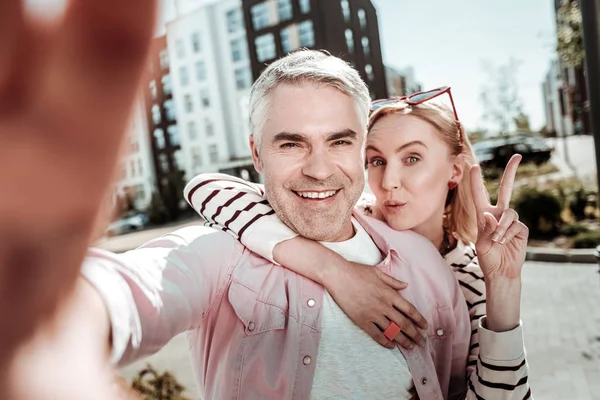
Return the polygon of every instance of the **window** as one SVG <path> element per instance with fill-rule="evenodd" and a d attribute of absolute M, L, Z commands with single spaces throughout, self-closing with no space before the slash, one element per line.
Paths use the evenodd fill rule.
<path fill-rule="evenodd" d="M 354 52 L 354 42 L 353 33 L 351 29 L 346 29 L 345 33 L 347 48 L 348 46 L 348 52 L 351 54 L 355 53 Z"/>
<path fill-rule="evenodd" d="M 209 90 L 207 89 L 203 89 L 200 91 L 200 95 L 201 103 L 202 104 L 204 108 L 206 108 L 210 106 L 210 97 Z"/>
<path fill-rule="evenodd" d="M 153 122 L 155 125 L 160 124 L 162 119 L 161 117 L 161 113 L 160 106 L 155 104 L 152 107 L 151 111 L 152 113 L 152 118 Z"/>
<path fill-rule="evenodd" d="M 202 164 L 202 160 L 201 149 L 198 147 L 194 147 L 192 150 L 192 160 L 193 168 L 197 168 L 201 166 Z"/>
<path fill-rule="evenodd" d="M 252 6 L 251 11 L 251 15 L 253 27 L 254 31 L 258 31 L 269 26 L 270 25 L 269 14 L 269 10 L 267 2 L 263 2 Z"/>
<path fill-rule="evenodd" d="M 187 94 L 184 97 L 185 110 L 189 113 L 193 112 L 193 101 L 191 95 Z"/>
<path fill-rule="evenodd" d="M 163 87 L 163 92 L 165 95 L 169 95 L 172 94 L 171 76 L 169 75 L 165 75 L 161 78 L 161 82 Z"/>
<path fill-rule="evenodd" d="M 136 166 L 133 160 L 131 160 L 130 163 L 131 177 L 136 177 Z"/>
<path fill-rule="evenodd" d="M 363 52 L 365 56 L 369 56 L 370 54 L 370 47 L 369 40 L 367 37 L 363 37 L 361 41 L 363 49 Z"/>
<path fill-rule="evenodd" d="M 165 147 L 165 142 L 164 131 L 159 128 L 154 130 L 153 134 L 155 141 L 157 149 L 164 149 Z"/>
<path fill-rule="evenodd" d="M 346 23 L 349 23 L 351 19 L 350 7 L 349 2 L 348 0 L 341 0 L 341 4 L 342 12 L 344 19 Z"/>
<path fill-rule="evenodd" d="M 276 55 L 275 42 L 274 35 L 271 33 L 257 37 L 255 40 L 256 53 L 258 62 L 262 62 L 274 59 Z"/>
<path fill-rule="evenodd" d="M 292 7 L 291 0 L 277 0 L 278 6 L 278 10 L 279 18 L 280 22 L 288 21 L 288 20 L 292 19 Z"/>
<path fill-rule="evenodd" d="M 171 125 L 167 128 L 167 132 L 169 136 L 169 141 L 171 146 L 180 146 L 180 138 L 179 134 L 178 127 L 177 125 Z"/>
<path fill-rule="evenodd" d="M 177 56 L 180 58 L 184 58 L 185 56 L 185 50 L 184 43 L 181 39 L 177 39 L 175 44 Z"/>
<path fill-rule="evenodd" d="M 143 174 L 143 172 L 142 163 L 140 159 L 138 159 L 137 162 L 138 173 L 139 173 L 141 177 Z"/>
<path fill-rule="evenodd" d="M 245 38 L 242 38 L 234 40 L 231 41 L 231 45 L 232 59 L 234 62 L 243 60 L 243 59 L 247 58 L 247 47 L 246 40 Z"/>
<path fill-rule="evenodd" d="M 212 122 L 208 119 L 205 120 L 205 124 L 206 136 L 209 137 L 213 137 L 214 135 L 214 128 Z"/>
<path fill-rule="evenodd" d="M 189 82 L 189 75 L 188 70 L 185 66 L 181 66 L 180 69 L 179 74 L 180 72 L 180 83 L 182 86 L 186 86 Z"/>
<path fill-rule="evenodd" d="M 171 121 L 175 121 L 176 119 L 176 114 L 174 105 L 173 100 L 172 101 L 171 99 L 164 102 L 164 110 L 165 108 L 167 120 Z"/>
<path fill-rule="evenodd" d="M 149 83 L 150 94 L 153 100 L 157 98 L 157 89 L 156 82 L 157 81 L 153 80 Z"/>
<path fill-rule="evenodd" d="M 189 121 L 188 124 L 188 136 L 191 142 L 197 139 L 198 137 L 197 127 L 195 121 Z"/>
<path fill-rule="evenodd" d="M 291 52 L 296 49 L 292 47 L 291 36 L 291 31 L 295 26 L 296 25 L 292 25 L 282 29 L 280 32 L 281 44 L 283 53 L 286 54 Z"/>
<path fill-rule="evenodd" d="M 136 185 L 135 188 L 135 201 L 142 201 L 144 200 L 146 196 L 145 195 L 144 185 Z"/>
<path fill-rule="evenodd" d="M 252 81 L 249 68 L 239 68 L 235 70 L 235 75 L 236 85 L 237 89 L 241 90 L 246 89 L 250 87 L 252 83 Z"/>
<path fill-rule="evenodd" d="M 226 17 L 228 32 L 231 33 L 235 32 L 243 27 L 243 23 L 242 19 L 241 10 L 237 8 L 232 10 L 231 10 L 226 13 Z"/>
<path fill-rule="evenodd" d="M 313 23 L 310 19 L 299 24 L 298 28 L 299 30 L 300 47 L 312 47 L 315 45 L 315 41 Z"/>
<path fill-rule="evenodd" d="M 192 35 L 192 48 L 194 52 L 195 53 L 199 53 L 201 50 L 200 35 L 198 32 L 194 32 Z"/>
<path fill-rule="evenodd" d="M 369 81 L 373 81 L 374 79 L 373 68 L 371 64 L 366 64 L 365 68 L 365 72 Z"/>
<path fill-rule="evenodd" d="M 120 166 L 121 174 L 120 178 L 122 179 L 126 179 L 127 177 L 127 168 L 125 163 L 121 163 Z"/>
<path fill-rule="evenodd" d="M 306 14 L 310 12 L 311 8 L 310 1 L 312 0 L 299 0 L 300 11 L 302 14 Z"/>
<path fill-rule="evenodd" d="M 183 171 L 186 169 L 183 155 L 182 150 L 178 150 L 173 153 L 173 156 L 176 167 L 180 170 Z"/>
<path fill-rule="evenodd" d="M 215 144 L 211 144 L 209 147 L 209 158 L 211 163 L 217 163 L 218 161 L 218 152 L 217 145 Z"/>
<path fill-rule="evenodd" d="M 367 25 L 366 13 L 364 9 L 359 9 L 357 13 L 360 25 L 362 30 L 365 31 L 366 31 Z"/>
<path fill-rule="evenodd" d="M 169 163 L 167 155 L 168 154 L 162 153 L 159 156 L 159 160 L 160 168 L 163 173 L 168 173 L 170 168 L 169 167 Z"/>
<path fill-rule="evenodd" d="M 166 49 L 162 49 L 159 54 L 160 66 L 162 69 L 169 69 L 169 59 L 168 50 Z"/>
<path fill-rule="evenodd" d="M 196 73 L 198 81 L 202 81 L 206 80 L 206 66 L 204 62 L 202 61 L 197 61 L 196 64 Z"/>

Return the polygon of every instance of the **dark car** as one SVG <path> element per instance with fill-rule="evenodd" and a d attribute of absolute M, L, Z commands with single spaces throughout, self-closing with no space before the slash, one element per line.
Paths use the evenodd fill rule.
<path fill-rule="evenodd" d="M 538 165 L 548 162 L 550 159 L 554 148 L 548 144 L 544 138 L 538 136 L 521 134 L 518 134 L 504 138 L 497 138 L 481 141 L 473 145 L 473 148 L 478 161 L 482 165 L 501 168 L 505 167 L 511 157 L 515 154 L 521 154 L 523 158 L 522 163 L 534 163 Z"/>

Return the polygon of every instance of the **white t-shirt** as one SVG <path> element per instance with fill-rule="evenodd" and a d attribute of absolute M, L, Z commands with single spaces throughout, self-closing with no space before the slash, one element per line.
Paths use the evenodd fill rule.
<path fill-rule="evenodd" d="M 411 399 L 409 392 L 413 385 L 406 361 L 398 348 L 388 349 L 380 345 L 350 320 L 326 291 L 322 311 L 322 329 L 318 352 L 315 375 L 311 395 L 311 400 L 354 399 L 386 399 Z M 368 265 L 377 265 L 383 258 L 381 253 L 366 231 L 353 219 L 356 232 L 353 238 L 343 242 L 321 243 L 341 255 L 348 260 Z"/>

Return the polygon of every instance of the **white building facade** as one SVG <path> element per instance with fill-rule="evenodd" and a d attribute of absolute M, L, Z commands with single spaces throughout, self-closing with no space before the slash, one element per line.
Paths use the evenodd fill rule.
<path fill-rule="evenodd" d="M 248 140 L 250 134 L 248 102 L 252 79 L 241 4 L 241 0 L 225 0 L 202 6 L 166 24 L 166 30 L 172 80 L 173 96 L 179 129 L 182 163 L 187 179 L 201 172 L 221 172 L 234 173 L 251 168 L 251 155 Z"/>
<path fill-rule="evenodd" d="M 127 130 L 126 137 L 123 147 L 123 151 L 119 166 L 118 175 L 114 189 L 114 196 L 124 198 L 128 196 L 137 210 L 142 211 L 149 206 L 156 178 L 155 176 L 152 158 L 152 151 L 146 116 L 144 103 L 141 97 L 136 103 L 133 110 Z"/>
<path fill-rule="evenodd" d="M 546 130 L 550 133 L 555 133 L 557 137 L 561 137 L 573 135 L 574 131 L 574 125 L 571 118 L 570 103 L 563 98 L 564 96 L 562 89 L 564 85 L 559 61 L 557 60 L 552 60 L 545 80 L 542 86 L 546 119 Z M 574 77 L 567 76 L 567 78 L 574 80 Z"/>

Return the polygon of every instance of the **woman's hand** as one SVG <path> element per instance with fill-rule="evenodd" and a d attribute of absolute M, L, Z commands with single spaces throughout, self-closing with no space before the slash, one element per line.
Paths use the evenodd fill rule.
<path fill-rule="evenodd" d="M 522 157 L 515 154 L 508 163 L 500 184 L 497 203 L 494 207 L 490 203 L 480 175 L 479 166 L 471 167 L 471 176 L 473 195 L 477 215 L 478 231 L 476 247 L 479 263 L 486 279 L 492 280 L 497 277 L 512 279 L 520 279 L 522 267 L 525 260 L 528 237 L 528 228 L 519 219 L 518 213 L 509 207 L 517 169 Z"/>
<path fill-rule="evenodd" d="M 402 330 L 393 339 L 404 348 L 410 349 L 417 345 L 424 345 L 424 339 L 418 328 L 427 329 L 427 323 L 425 319 L 412 304 L 402 298 L 398 291 L 406 288 L 407 284 L 391 277 L 373 266 L 359 264 L 351 262 L 317 242 L 298 236 L 292 239 L 281 242 L 274 247 L 273 254 L 275 261 L 295 272 L 319 283 L 324 286 L 347 316 L 358 326 L 380 344 L 387 347 L 394 347 L 394 343 L 382 333 L 393 322 Z"/>
<path fill-rule="evenodd" d="M 410 350 L 416 346 L 423 346 L 425 341 L 419 329 L 427 329 L 427 321 L 412 304 L 405 300 L 397 291 L 407 288 L 407 284 L 391 277 L 375 267 L 351 262 L 341 259 L 342 264 L 330 269 L 328 274 L 324 275 L 323 284 L 340 307 L 353 322 L 367 333 L 380 344 L 387 347 L 394 347 L 394 344 L 382 333 L 393 321 L 401 330 L 394 339 L 401 346 Z"/>
<path fill-rule="evenodd" d="M 477 165 L 470 170 L 473 195 L 477 215 L 478 233 L 476 248 L 479 264 L 485 277 L 486 293 L 486 327 L 492 331 L 501 332 L 511 330 L 520 323 L 521 272 L 525 260 L 528 237 L 528 229 L 523 223 L 519 221 L 517 212 L 509 207 L 516 173 L 521 159 L 521 155 L 514 155 L 508 163 L 501 181 L 496 206 L 491 206 Z"/>

